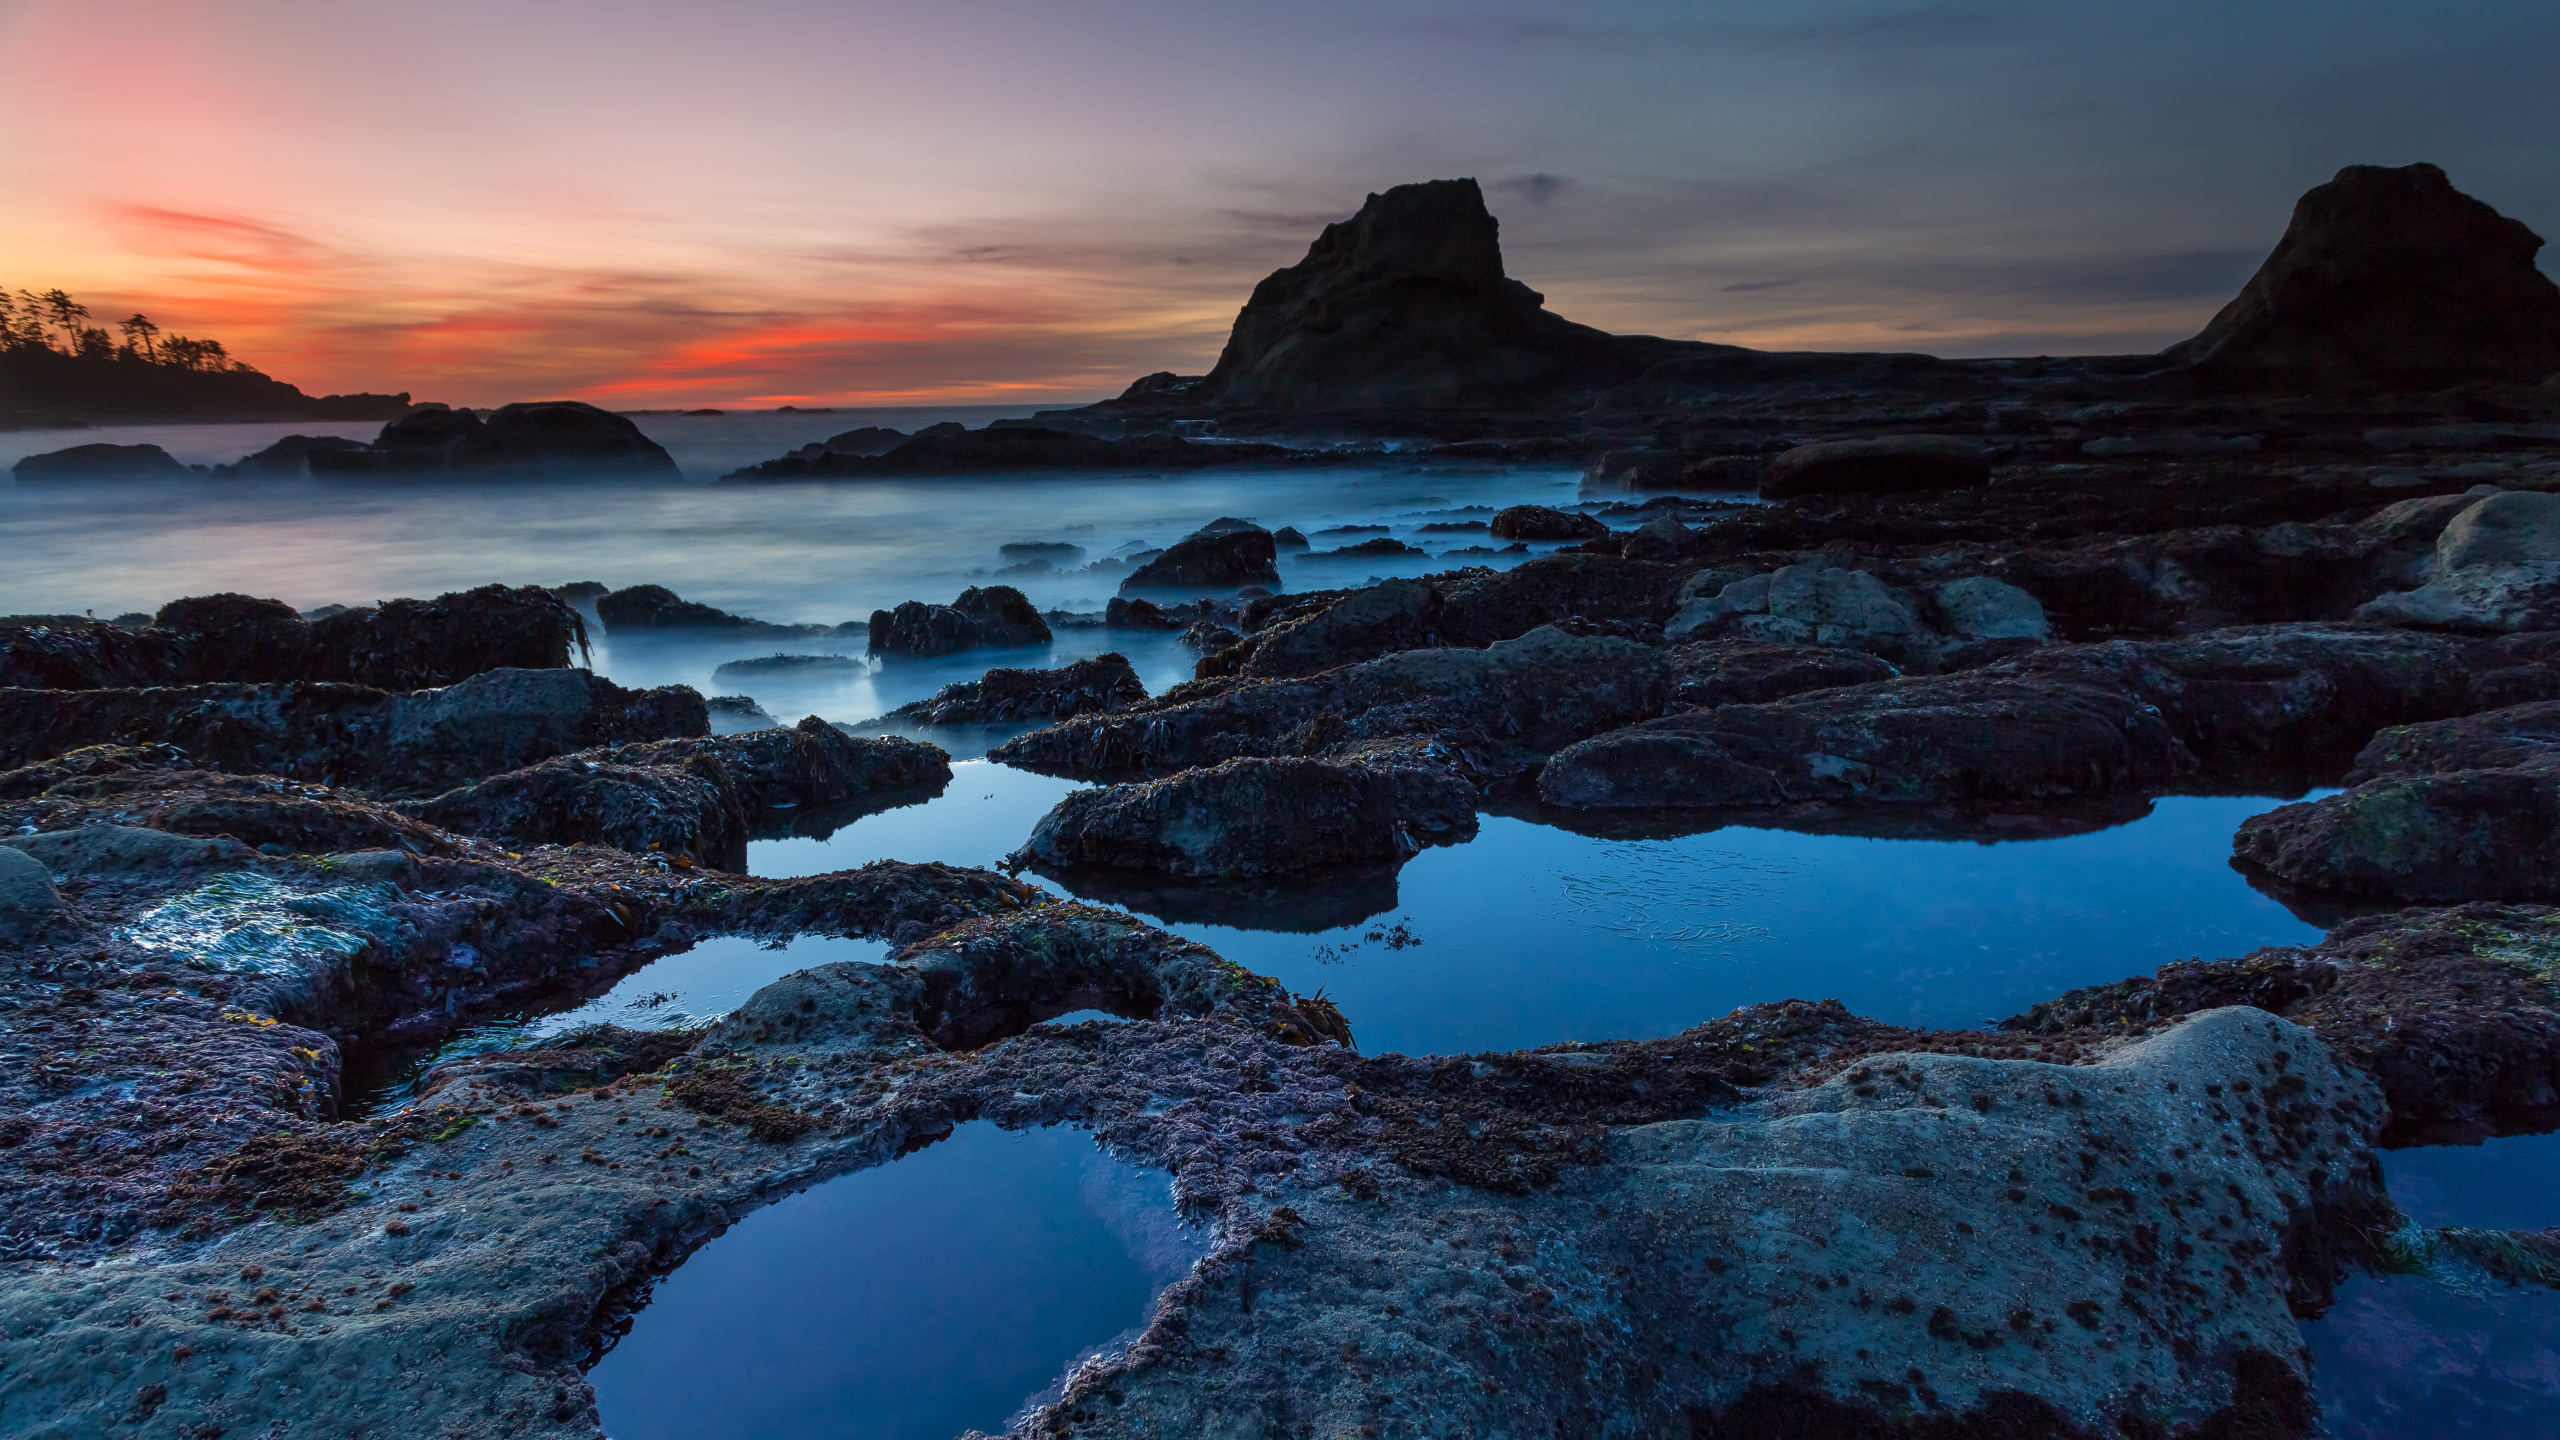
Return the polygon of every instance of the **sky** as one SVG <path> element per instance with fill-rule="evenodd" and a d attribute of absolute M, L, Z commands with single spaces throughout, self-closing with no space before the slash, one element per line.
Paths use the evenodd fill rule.
<path fill-rule="evenodd" d="M 1402 0 L 934 0 L 439 0 L 0 0 L 0 285 L 70 291 L 103 320 L 139 310 L 313 392 L 404 391 L 461 405 L 576 397 L 616 408 L 1059 401 L 1105 396 L 1147 371 L 1205 371 L 1251 286 L 1377 189 L 1420 179 L 1477 176 L 1501 222 L 1507 267 L 1567 317 L 1608 329 L 1776 348 L 1911 350 L 1958 355 L 2149 352 L 2199 329 L 2279 237 L 2295 197 L 2349 163 L 2438 162 L 2459 186 L 2549 236 L 2560 232 L 2560 7 L 2547 0 L 2142 0 L 1412 3 Z"/>

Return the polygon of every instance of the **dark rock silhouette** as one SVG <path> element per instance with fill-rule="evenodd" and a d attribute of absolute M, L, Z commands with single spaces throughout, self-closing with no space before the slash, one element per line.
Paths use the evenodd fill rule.
<path fill-rule="evenodd" d="M 1758 487 L 1767 498 L 1834 493 L 1892 493 L 1948 489 L 1985 483 L 1990 478 L 1981 443 L 1959 437 L 1935 435 L 1909 435 L 1805 444 L 1783 452 L 1767 462 Z"/>
<path fill-rule="evenodd" d="M 799 452 L 732 472 L 725 481 L 807 480 L 1004 472 L 1085 471 L 1120 469 L 1186 470 L 1266 462 L 1286 458 L 1291 452 L 1282 447 L 1258 444 L 1199 445 L 1174 436 L 1148 435 L 1115 440 L 1053 428 L 1001 424 L 972 432 L 946 421 L 879 453 L 847 453 L 830 446 L 818 454 Z"/>
<path fill-rule="evenodd" d="M 2560 369 L 2560 289 L 2534 265 L 2542 240 L 2522 224 L 2454 188 L 2441 169 L 2424 163 L 2402 167 L 2350 166 L 2299 199 L 2286 233 L 2249 283 L 2198 335 L 2163 352 L 2162 358 L 2218 383 L 2237 386 L 2276 382 L 2434 384 L 2473 378 L 2501 378 L 2532 382 Z"/>
<path fill-rule="evenodd" d="M 818 636 L 845 633 L 852 627 L 779 624 L 736 615 L 705 604 L 685 600 L 661 585 L 638 585 L 603 594 L 593 601 L 598 617 L 608 635 L 656 630 L 733 630 L 780 636 Z"/>
<path fill-rule="evenodd" d="M 983 648 L 1013 648 L 1048 643 L 1053 636 L 1046 622 L 1020 590 L 1005 586 L 968 588 L 951 605 L 931 605 L 916 601 L 903 602 L 893 610 L 874 611 L 869 621 L 869 653 L 886 656 L 936 656 Z"/>
<path fill-rule="evenodd" d="M 1172 375 L 1150 376 L 1133 386 L 1123 402 L 1292 411 L 1471 410 L 1576 406 L 1690 345 L 1658 338 L 1613 336 L 1546 312 L 1542 295 L 1505 275 L 1495 222 L 1473 178 L 1404 185 L 1370 196 L 1354 218 L 1327 226 L 1302 261 L 1262 280 L 1243 309 L 1217 364 L 1196 386 Z"/>
<path fill-rule="evenodd" d="M 1607 525 L 1595 517 L 1558 510 L 1550 507 L 1523 504 L 1509 507 L 1494 515 L 1489 531 L 1495 538 L 1543 541 L 1576 541 L 1601 538 L 1609 534 Z"/>
<path fill-rule="evenodd" d="M 1135 571 L 1119 588 L 1124 592 L 1152 589 L 1197 589 L 1230 590 L 1253 584 L 1277 585 L 1276 547 L 1270 533 L 1257 527 L 1222 530 L 1215 524 L 1178 542 Z"/>
<path fill-rule="evenodd" d="M 185 478 L 195 473 L 155 444 L 124 445 L 94 443 L 25 457 L 13 467 L 13 476 L 22 483 L 103 479 L 147 479 Z"/>
<path fill-rule="evenodd" d="M 236 475 L 264 475 L 301 476 L 308 473 L 307 456 L 316 451 L 361 451 L 367 448 L 363 442 L 336 436 L 311 436 L 295 434 L 286 436 L 267 447 L 244 457 L 230 466 L 220 467 L 218 472 Z"/>
<path fill-rule="evenodd" d="M 471 477 L 540 479 L 679 475 L 672 458 L 628 419 L 580 401 L 510 403 L 483 419 L 475 413 L 438 404 L 419 405 L 386 424 L 372 446 L 342 449 L 308 449 L 303 460 L 313 475 L 446 474 Z"/>

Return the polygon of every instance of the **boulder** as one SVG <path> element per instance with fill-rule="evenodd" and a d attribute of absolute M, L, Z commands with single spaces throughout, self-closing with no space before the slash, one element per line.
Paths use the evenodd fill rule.
<path fill-rule="evenodd" d="M 881 656 L 930 657 L 984 648 L 1017 648 L 1050 643 L 1053 633 L 1038 611 L 1018 589 L 1002 586 L 968 588 L 949 606 L 912 601 L 904 602 L 892 611 L 874 611 L 868 623 L 868 653 Z"/>
<path fill-rule="evenodd" d="M 1273 540 L 1276 548 L 1289 549 L 1310 549 L 1311 543 L 1307 537 L 1294 527 L 1284 527 L 1273 533 Z"/>
<path fill-rule="evenodd" d="M 474 412 L 436 404 L 419 405 L 386 424 L 370 447 L 305 450 L 304 462 L 314 476 L 418 474 L 535 479 L 586 478 L 600 476 L 677 478 L 680 474 L 669 454 L 628 419 L 582 401 L 519 402 L 493 410 L 485 420 Z"/>
<path fill-rule="evenodd" d="M 2378 384 L 2432 388 L 2475 377 L 2531 382 L 2560 369 L 2560 288 L 2534 264 L 2542 240 L 2521 223 L 2456 190 L 2438 166 L 2415 163 L 2406 167 L 2350 166 L 2300 197 L 2284 236 L 2241 292 L 2196 336 L 2162 352 L 2162 358 L 2209 384 L 2227 386 Z"/>
<path fill-rule="evenodd" d="M 2560 766 L 2560 702 L 2540 701 L 2442 720 L 2380 728 L 2357 755 L 2344 780 L 2350 787 L 2377 778 L 2470 770 Z"/>
<path fill-rule="evenodd" d="M 21 850 L 0 844 L 0 940 L 23 943 L 36 937 L 64 906 L 45 865 Z"/>
<path fill-rule="evenodd" d="M 1543 625 L 1603 626 L 1633 635 L 1648 628 L 1668 610 L 1683 576 L 1672 566 L 1605 555 L 1561 554 L 1535 558 L 1505 570 L 1469 569 L 1433 580 L 1442 597 L 1440 630 L 1450 645 L 1481 646 L 1521 636 Z"/>
<path fill-rule="evenodd" d="M 1617 450 L 1603 453 L 1586 467 L 1582 479 L 1586 490 L 1745 492 L 1758 489 L 1764 464 L 1758 455 L 1704 454 L 1679 450 Z"/>
<path fill-rule="evenodd" d="M 1565 542 L 1605 538 L 1610 532 L 1606 524 L 1595 517 L 1542 506 L 1524 504 L 1509 507 L 1497 513 L 1490 522 L 1490 533 L 1498 539 Z"/>
<path fill-rule="evenodd" d="M 1438 641 L 1439 594 L 1429 583 L 1418 580 L 1392 580 L 1349 594 L 1313 614 L 1257 631 L 1253 650 L 1240 672 L 1254 678 L 1281 678 L 1302 676 L 1404 650 L 1424 648 Z"/>
<path fill-rule="evenodd" d="M 1298 758 L 1247 758 L 1185 771 L 1168 779 L 1090 789 L 1071 794 L 1044 817 L 1013 862 L 1048 868 L 1104 866 L 1204 878 L 1244 877 L 1328 866 L 1398 860 L 1422 847 L 1423 838 L 1471 827 L 1476 790 L 1466 780 L 1443 768 Z"/>
<path fill-rule="evenodd" d="M 1976 576 L 1940 585 L 1929 591 L 1949 632 L 1964 639 L 2022 639 L 2042 641 L 2050 638 L 2050 628 L 2043 608 L 2033 595 L 2018 587 L 1990 576 Z"/>
<path fill-rule="evenodd" d="M 608 635 L 659 630 L 738 630 L 780 634 L 833 634 L 832 627 L 775 624 L 733 614 L 696 602 L 685 601 L 664 586 L 638 585 L 604 594 L 594 601 L 597 614 Z"/>
<path fill-rule="evenodd" d="M 244 476 L 299 478 L 311 473 L 307 457 L 316 452 L 364 451 L 365 442 L 339 436 L 311 436 L 289 435 L 219 471 Z"/>
<path fill-rule="evenodd" d="M 1536 784 L 1541 801 L 1571 809 L 1752 808 L 1815 802 L 1885 805 L 2052 801 L 2123 787 L 2164 785 L 2196 767 L 2153 706 L 2119 689 L 1974 672 L 1811 692 L 1770 704 L 1730 705 L 1644 722 L 1563 748 L 1542 767 Z"/>
<path fill-rule="evenodd" d="M 1121 593 L 1144 590 L 1233 590 L 1249 585 L 1279 586 L 1275 544 L 1269 532 L 1251 526 L 1217 533 L 1203 532 L 1181 540 L 1131 574 L 1120 586 Z"/>
<path fill-rule="evenodd" d="M 1369 197 L 1354 218 L 1327 226 L 1300 263 L 1264 278 L 1247 301 L 1215 366 L 1195 388 L 1113 403 L 1187 408 L 1376 414 L 1406 411 L 1571 407 L 1634 375 L 1656 359 L 1697 347 L 1646 337 L 1617 337 L 1563 320 L 1543 310 L 1543 297 L 1504 274 L 1495 222 L 1474 179 L 1403 185 Z"/>
<path fill-rule="evenodd" d="M 1647 522 L 1625 538 L 1620 552 L 1627 559 L 1665 563 L 1677 562 L 1695 540 L 1695 534 L 1675 516 L 1665 515 Z"/>
<path fill-rule="evenodd" d="M 749 822 L 735 782 L 714 759 L 694 757 L 675 765 L 632 765 L 563 757 L 493 777 L 402 808 L 411 814 L 452 832 L 497 837 L 524 844 L 600 844 L 638 853 L 662 852 L 671 857 L 730 871 L 744 871 Z"/>
<path fill-rule="evenodd" d="M 1365 560 L 1382 558 L 1427 557 L 1429 552 L 1421 548 L 1393 538 L 1381 537 L 1325 551 L 1312 551 L 1297 558 L 1304 561 L 1349 560 Z"/>
<path fill-rule="evenodd" d="M 1106 603 L 1105 628 L 1142 631 L 1173 631 L 1185 628 L 1185 622 L 1176 620 L 1151 601 L 1115 596 Z"/>
<path fill-rule="evenodd" d="M 282 682 L 325 677 L 319 672 L 339 667 L 318 665 L 313 628 L 291 607 L 278 600 L 228 593 L 185 598 L 164 605 L 154 618 L 153 626 L 178 636 L 186 654 L 187 678 L 200 681 Z"/>
<path fill-rule="evenodd" d="M 15 464 L 11 474 L 21 483 L 71 482 L 91 480 L 159 479 L 185 479 L 196 473 L 154 444 L 123 445 L 92 443 L 25 457 Z"/>
<path fill-rule="evenodd" d="M 2560 628 L 2560 496 L 2530 491 L 2492 493 L 2452 509 L 2435 541 L 2432 578 L 2414 590 L 2381 595 L 2356 609 L 2357 619 L 2423 628 L 2483 632 Z M 2400 518 L 2414 528 L 2431 516 L 2414 513 Z"/>
<path fill-rule="evenodd" d="M 398 691 L 450 685 L 496 669 L 527 670 L 565 667 L 588 646 L 584 619 L 573 607 L 542 587 L 489 585 L 428 600 L 400 599 L 344 611 L 312 623 L 313 678 Z"/>
<path fill-rule="evenodd" d="M 1145 700 L 1148 694 L 1127 658 L 1115 652 L 1073 661 L 1053 669 L 990 669 L 979 679 L 941 687 L 932 697 L 893 710 L 867 725 L 881 727 L 1007 724 L 1033 720 L 1055 720 L 1081 714 L 1122 710 Z"/>
<path fill-rule="evenodd" d="M 216 865 L 233 866 L 251 862 L 256 854 L 248 846 L 227 838 L 195 838 L 153 829 L 105 823 L 28 835 L 0 836 L 0 846 L 30 856 L 51 872 L 75 877 L 143 870 L 181 869 Z"/>
<path fill-rule="evenodd" d="M 2560 899 L 2560 769 L 2538 766 L 2385 777 L 2319 800 L 2284 806 L 2245 820 L 2234 837 L 2233 857 L 2299 891 L 2438 905 L 2478 900 L 2549 901 Z"/>
<path fill-rule="evenodd" d="M 1904 662 L 1933 658 L 1939 637 L 1921 622 L 1909 597 L 1869 573 L 1803 563 L 1729 583 L 1712 598 L 1695 599 L 1682 606 L 1663 627 L 1668 643 L 1724 637 L 1788 644 L 1834 644 L 1864 650 Z"/>
<path fill-rule="evenodd" d="M 1812 443 L 1784 451 L 1767 461 L 1759 491 L 1766 498 L 1848 493 L 1900 493 L 1943 490 L 1986 484 L 1990 474 L 1980 441 L 1941 435 L 1905 435 Z"/>

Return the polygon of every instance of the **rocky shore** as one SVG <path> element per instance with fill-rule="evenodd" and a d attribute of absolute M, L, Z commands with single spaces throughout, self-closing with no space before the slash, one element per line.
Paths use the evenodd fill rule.
<path fill-rule="evenodd" d="M 2549 1131 L 2560 1115 L 2560 787 L 2560 498 L 2560 338 L 2508 223 L 2416 168 L 2342 175 L 2206 336 L 2150 366 L 1771 357 L 1584 331 L 1505 277 L 1473 184 L 1383 196 L 1258 290 L 1209 378 L 1151 377 L 1077 424 L 1438 415 L 1652 415 L 1650 444 L 1585 434 L 1604 493 L 1641 474 L 1769 478 L 1761 505 L 1594 516 L 1530 506 L 1492 516 L 1486 534 L 1567 547 L 1514 566 L 1275 595 L 1280 536 L 1224 520 L 1144 561 L 1105 622 L 1200 636 L 1197 677 L 1151 697 L 1117 654 L 1056 671 L 996 668 L 887 719 L 885 728 L 1037 722 L 993 757 L 1084 779 L 999 871 L 889 861 L 795 880 L 741 874 L 747 839 L 896 803 L 950 779 L 939 748 L 819 721 L 719 736 L 692 690 L 628 690 L 572 667 L 579 617 L 548 592 L 492 589 L 313 622 L 248 596 L 179 601 L 134 629 L 19 616 L 0 631 L 0 1418 L 26 1436 L 187 1434 L 598 1436 L 582 1365 L 649 1282 L 756 1207 L 979 1121 L 1076 1125 L 1150 1167 L 1216 1239 L 1129 1345 L 1079 1365 L 1023 1435 L 2310 1436 L 2319 1420 L 2300 1330 L 2352 1278 L 2469 1259 L 2505 1283 L 2552 1284 L 2551 1235 L 2423 1231 L 2384 1192 L 2377 1148 Z M 2102 825 L 2165 794 L 2346 788 L 2244 824 L 2234 858 L 2329 929 L 2320 943 L 2174 963 L 1961 1032 L 1888 1025 L 1813 995 L 1759 1003 L 1652 1038 L 1445 1057 L 1362 1053 L 1360 1019 L 1165 930 L 1019 877 L 1106 870 L 1135 888 L 1373 875 L 1501 810 L 1559 824 L 1769 825 L 1972 837 Z M 604 1027 L 442 1065 L 382 1114 L 347 1113 L 344 1058 L 355 1046 L 432 1041 L 499 1004 L 567 1004 L 708 937 L 876 936 L 887 956 L 791 973 L 705 1026 L 645 1033 Z M 2340 348 L 2489 322 L 2375 296 L 2350 313 L 2298 304 L 2304 259 L 2470 276 L 2498 343 L 2392 345 L 2386 374 Z M 888 658 L 1043 644 L 1052 629 L 1016 590 L 994 585 L 873 615 L 870 649 Z M 639 586 L 609 597 L 616 627 L 755 625 Z M 1456 315 L 1468 364 L 1431 369 L 1394 320 Z M 2414 261 L 2388 243 L 2414 205 L 2455 238 Z M 851 475 L 900 451 L 876 434 L 803 460 Z M 1319 311 L 1340 340 L 1282 344 Z"/>

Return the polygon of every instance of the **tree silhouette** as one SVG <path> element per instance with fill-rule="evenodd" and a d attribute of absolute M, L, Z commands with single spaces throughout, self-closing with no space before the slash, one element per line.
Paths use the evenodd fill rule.
<path fill-rule="evenodd" d="M 63 331 L 66 351 L 76 351 L 79 345 L 81 322 L 90 316 L 87 307 L 75 301 L 63 290 L 56 287 L 37 298 L 50 322 Z"/>
<path fill-rule="evenodd" d="M 157 361 L 156 341 L 161 332 L 159 327 L 142 314 L 138 312 L 118 324 L 128 348 L 147 361 Z"/>

